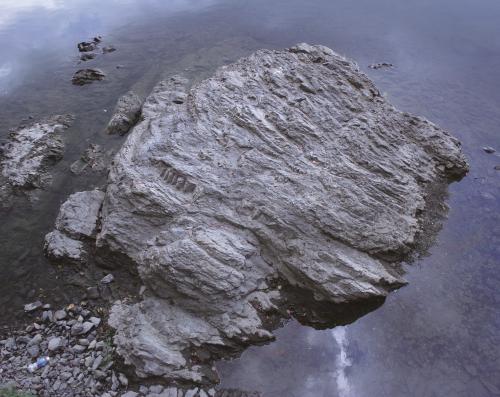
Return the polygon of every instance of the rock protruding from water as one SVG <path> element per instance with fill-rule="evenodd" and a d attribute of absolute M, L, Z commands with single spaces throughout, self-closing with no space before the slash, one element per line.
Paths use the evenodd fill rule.
<path fill-rule="evenodd" d="M 72 79 L 72 84 L 81 86 L 93 83 L 95 81 L 99 81 L 103 80 L 106 76 L 104 72 L 99 69 L 93 68 L 89 68 L 87 69 L 81 69 L 77 71 L 74 75 Z"/>
<path fill-rule="evenodd" d="M 283 51 L 262 50 L 236 63 L 219 69 L 214 76 L 190 88 L 188 82 L 179 76 L 159 84 L 143 105 L 142 116 L 111 165 L 95 243 L 99 253 L 107 253 L 107 264 L 115 258 L 114 266 L 135 266 L 148 291 L 143 302 L 115 304 L 108 322 L 116 329 L 115 342 L 117 350 L 140 377 L 154 376 L 199 383 L 217 381 L 213 361 L 241 352 L 246 346 L 271 341 L 279 319 L 291 315 L 321 328 L 349 322 L 405 283 L 399 262 L 411 253 L 421 233 L 428 207 L 437 204 L 428 199 L 430 192 L 467 173 L 467 164 L 457 140 L 432 123 L 394 109 L 355 64 L 325 47 L 302 44 Z"/>
<path fill-rule="evenodd" d="M 45 251 L 48 257 L 54 260 L 63 260 L 70 261 L 74 263 L 81 263 L 87 259 L 87 254 L 89 250 L 85 247 L 89 240 L 95 238 L 99 212 L 104 198 L 104 193 L 98 190 L 79 192 L 70 196 L 66 202 L 62 205 L 56 221 L 56 229 L 45 236 Z"/>
<path fill-rule="evenodd" d="M 50 167 L 62 159 L 65 145 L 64 146 L 63 132 L 72 125 L 73 117 L 68 115 L 58 115 L 17 129 L 11 132 L 0 152 L 0 197 L 2 201 L 11 196 L 13 192 L 22 192 L 27 193 L 36 189 L 45 187 L 51 182 L 51 176 L 49 172 Z"/>
<path fill-rule="evenodd" d="M 114 134 L 125 135 L 138 121 L 141 113 L 142 101 L 137 94 L 131 91 L 119 98 L 112 116 L 106 128 L 106 132 L 109 134 Z"/>

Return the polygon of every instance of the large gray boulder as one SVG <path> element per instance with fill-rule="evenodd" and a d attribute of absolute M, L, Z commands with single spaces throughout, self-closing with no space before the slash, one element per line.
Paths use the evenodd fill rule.
<path fill-rule="evenodd" d="M 432 123 L 394 109 L 355 64 L 325 47 L 304 44 L 282 51 L 262 50 L 236 63 L 219 69 L 214 76 L 193 87 L 179 76 L 159 84 L 143 105 L 142 120 L 134 129 L 112 163 L 100 218 L 96 244 L 97 252 L 117 253 L 117 264 L 134 265 L 150 293 L 141 303 L 116 302 L 108 322 L 116 329 L 116 349 L 141 377 L 160 376 L 181 381 L 204 383 L 217 381 L 213 360 L 240 352 L 246 346 L 272 340 L 277 318 L 291 313 L 305 322 L 327 327 L 353 319 L 362 306 L 381 301 L 389 292 L 405 284 L 399 262 L 411 253 L 421 233 L 429 202 L 428 193 L 465 174 L 468 168 L 458 141 Z"/>

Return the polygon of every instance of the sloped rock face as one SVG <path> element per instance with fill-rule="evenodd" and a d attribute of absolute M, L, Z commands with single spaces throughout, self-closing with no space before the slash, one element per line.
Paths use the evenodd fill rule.
<path fill-rule="evenodd" d="M 397 262 L 412 250 L 420 230 L 429 191 L 467 173 L 467 165 L 457 140 L 426 120 L 402 113 L 386 102 L 372 82 L 352 63 L 325 47 L 302 44 L 284 51 L 262 51 L 218 70 L 215 76 L 191 88 L 180 76 L 159 84 L 143 106 L 141 122 L 137 125 L 112 163 L 96 241 L 98 251 L 120 253 L 119 267 L 125 257 L 137 269 L 149 292 L 144 301 L 134 304 L 116 303 L 109 321 L 116 330 L 115 342 L 126 363 L 134 365 L 138 376 L 160 376 L 181 381 L 208 383 L 217 381 L 213 360 L 242 351 L 245 346 L 270 341 L 275 320 L 302 307 L 302 312 L 313 312 L 316 305 L 332 309 L 377 301 L 405 283 Z M 329 326 L 342 321 L 326 317 L 314 320 Z M 301 303 L 297 291 L 309 298 Z"/>

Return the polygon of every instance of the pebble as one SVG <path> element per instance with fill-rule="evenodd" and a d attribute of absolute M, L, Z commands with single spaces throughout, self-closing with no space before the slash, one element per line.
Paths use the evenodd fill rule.
<path fill-rule="evenodd" d="M 139 394 L 133 391 L 129 391 L 121 395 L 121 397 L 137 397 Z"/>
<path fill-rule="evenodd" d="M 495 149 L 489 146 L 485 146 L 484 148 L 483 146 L 483 151 L 484 151 L 489 154 L 495 153 L 496 151 Z"/>
<path fill-rule="evenodd" d="M 108 284 L 114 281 L 114 276 L 111 274 L 106 275 L 103 279 L 102 277 L 101 282 L 103 284 Z"/>
<path fill-rule="evenodd" d="M 43 338 L 41 334 L 36 334 L 27 344 L 27 346 L 39 345 L 42 342 Z"/>
<path fill-rule="evenodd" d="M 35 301 L 37 302 L 30 303 L 25 305 L 24 307 L 24 311 L 27 312 L 32 312 L 42 307 L 44 305 L 39 301 Z"/>
<path fill-rule="evenodd" d="M 65 310 L 58 310 L 54 313 L 53 317 L 54 321 L 59 321 L 64 320 L 67 316 L 67 314 Z"/>
<path fill-rule="evenodd" d="M 48 343 L 48 349 L 51 351 L 55 351 L 59 350 L 62 346 L 62 339 L 59 337 L 55 337 L 51 339 L 50 339 Z"/>

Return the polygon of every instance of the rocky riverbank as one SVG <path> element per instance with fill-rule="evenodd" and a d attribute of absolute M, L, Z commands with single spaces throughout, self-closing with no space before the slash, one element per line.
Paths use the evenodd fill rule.
<path fill-rule="evenodd" d="M 229 390 L 190 388 L 150 383 L 144 386 L 130 378 L 116 368 L 123 368 L 112 341 L 113 332 L 106 324 L 106 310 L 90 306 L 87 301 L 80 304 L 71 304 L 63 308 L 56 310 L 49 305 L 38 301 L 25 305 L 26 316 L 31 319 L 31 323 L 23 329 L 12 332 L 4 339 L 0 339 L 0 397 L 8 396 L 73 397 L 200 397 L 259 397 L 259 393 Z M 41 357 L 49 357 L 49 364 L 32 372 L 27 367 Z M 104 282 L 109 282 L 112 276 L 108 276 Z"/>

